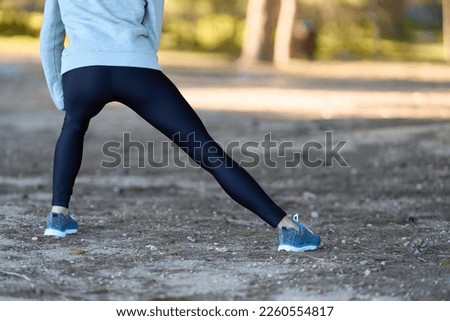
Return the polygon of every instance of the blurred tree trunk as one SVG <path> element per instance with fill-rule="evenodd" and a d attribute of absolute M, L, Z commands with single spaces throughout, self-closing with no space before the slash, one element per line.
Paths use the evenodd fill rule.
<path fill-rule="evenodd" d="M 444 41 L 445 59 L 450 62 L 450 0 L 443 0 L 442 6 L 443 8 L 443 29 Z"/>
<path fill-rule="evenodd" d="M 390 1 L 391 5 L 391 16 L 393 29 L 393 33 L 394 37 L 402 39 L 406 38 L 405 16 L 406 8 L 406 4 L 407 6 L 406 0 L 398 0 L 394 1 Z"/>
<path fill-rule="evenodd" d="M 374 49 L 373 54 L 375 57 L 379 55 L 380 54 L 382 50 L 381 49 L 382 45 L 381 42 L 382 36 L 381 27 L 382 23 L 380 22 L 380 18 L 378 13 L 376 0 L 370 0 L 368 4 L 368 11 L 369 17 L 373 23 L 376 28 L 375 33 L 375 34 L 372 40 Z"/>
<path fill-rule="evenodd" d="M 296 0 L 281 0 L 281 3 L 276 32 L 274 48 L 274 61 L 275 65 L 281 65 L 285 64 L 289 62 L 291 49 L 292 34 L 296 12 L 297 4 Z"/>
<path fill-rule="evenodd" d="M 251 65 L 261 60 L 273 61 L 277 65 L 282 65 L 289 61 L 291 50 L 292 33 L 296 14 L 297 0 L 248 0 L 245 36 L 242 53 L 240 59 L 241 64 L 246 65 Z M 275 41 L 273 36 L 275 32 Z"/>
<path fill-rule="evenodd" d="M 250 65 L 254 63 L 259 60 L 262 46 L 264 39 L 264 33 L 266 18 L 266 4 L 267 0 L 248 0 L 247 11 L 246 23 L 245 36 L 241 58 L 241 62 L 245 65 Z"/>
<path fill-rule="evenodd" d="M 407 4 L 407 0 L 373 0 L 369 2 L 369 5 L 372 9 L 373 13 L 377 15 L 378 30 L 380 30 L 382 36 L 390 38 L 405 39 L 406 37 L 405 16 L 405 12 Z"/>
<path fill-rule="evenodd" d="M 280 1 L 284 0 L 266 0 L 266 7 L 265 11 L 266 13 L 266 18 L 264 30 L 264 37 L 259 59 L 267 61 L 273 61 L 274 41 L 274 34 L 276 29 L 277 23 L 280 7 Z"/>

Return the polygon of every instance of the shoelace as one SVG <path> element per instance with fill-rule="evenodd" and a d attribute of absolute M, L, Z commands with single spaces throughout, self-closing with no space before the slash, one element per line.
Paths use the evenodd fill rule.
<path fill-rule="evenodd" d="M 314 232 L 307 227 L 301 223 L 299 221 L 299 217 L 298 213 L 293 216 L 293 220 L 298 226 L 300 230 L 300 233 L 303 234 L 305 229 L 311 233 L 311 234 L 315 234 Z"/>

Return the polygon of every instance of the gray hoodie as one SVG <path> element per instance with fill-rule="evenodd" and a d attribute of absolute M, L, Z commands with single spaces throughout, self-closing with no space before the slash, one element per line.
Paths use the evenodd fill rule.
<path fill-rule="evenodd" d="M 46 0 L 40 39 L 40 51 L 43 68 L 51 96 L 57 108 L 63 110 L 64 106 L 61 75 L 70 70 L 77 68 L 96 65 L 137 67 L 155 69 L 160 69 L 157 56 L 163 19 L 164 0 Z M 65 43 L 66 35 L 68 39 L 66 48 Z"/>

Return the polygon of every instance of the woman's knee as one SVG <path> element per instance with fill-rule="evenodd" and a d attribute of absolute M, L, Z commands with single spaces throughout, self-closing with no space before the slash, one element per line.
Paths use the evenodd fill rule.
<path fill-rule="evenodd" d="M 68 113 L 66 113 L 64 120 L 62 129 L 65 130 L 70 130 L 74 131 L 79 132 L 83 134 L 87 131 L 90 121 L 91 118 L 88 116 L 76 115 L 72 115 Z"/>

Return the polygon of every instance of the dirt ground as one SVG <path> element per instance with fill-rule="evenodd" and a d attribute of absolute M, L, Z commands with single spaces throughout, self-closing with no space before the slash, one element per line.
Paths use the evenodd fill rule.
<path fill-rule="evenodd" d="M 162 58 L 166 71 L 198 111 L 212 135 L 225 147 L 229 142 L 261 141 L 268 131 L 277 142 L 293 141 L 297 152 L 308 141 L 324 142 L 326 131 L 332 131 L 335 140 L 347 140 L 341 153 L 349 167 L 323 166 L 317 168 L 258 165 L 247 169 L 282 208 L 291 214 L 298 213 L 303 221 L 321 234 L 324 245 L 317 251 L 300 254 L 277 252 L 277 233 L 251 213 L 230 200 L 210 175 L 195 167 L 138 168 L 138 155 L 130 153 L 131 168 L 101 168 L 101 162 L 108 159 L 100 151 L 106 141 L 122 141 L 123 133 L 130 132 L 132 141 L 153 141 L 159 147 L 166 139 L 123 106 L 109 105 L 92 123 L 86 138 L 84 159 L 71 205 L 80 225 L 80 233 L 61 239 L 43 237 L 44 223 L 51 197 L 51 169 L 54 145 L 60 129 L 63 115 L 52 107 L 40 66 L 36 61 L 3 61 L 0 65 L 0 158 L 0 300 L 450 300 L 450 65 L 383 63 L 301 63 L 282 73 L 263 66 L 244 71 L 222 64 L 213 69 L 205 62 L 190 63 Z M 155 158 L 162 157 L 160 148 L 155 148 Z"/>

